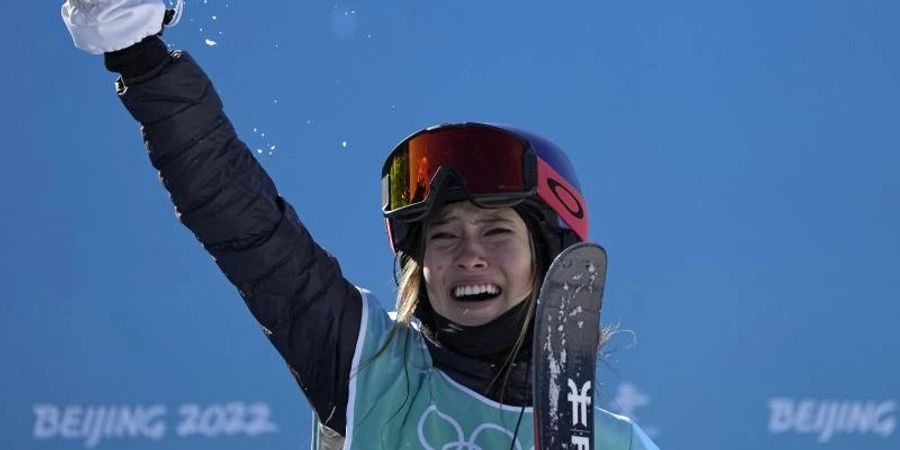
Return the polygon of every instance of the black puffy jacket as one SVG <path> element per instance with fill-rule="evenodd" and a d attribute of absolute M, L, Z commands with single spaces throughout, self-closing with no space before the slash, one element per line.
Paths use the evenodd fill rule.
<path fill-rule="evenodd" d="M 125 50 L 106 54 L 106 67 L 123 75 L 117 83 L 120 98 L 130 113 L 140 123 L 152 165 L 157 169 L 183 223 L 194 233 L 227 277 L 233 283 L 270 340 L 287 363 L 323 425 L 342 435 L 345 431 L 350 372 L 361 319 L 361 293 L 343 277 L 337 261 L 313 241 L 290 205 L 279 195 L 273 183 L 235 131 L 222 109 L 222 104 L 209 79 L 186 52 L 170 52 L 158 37 L 152 36 Z M 463 384 L 493 399 L 500 400 L 489 388 L 498 371 L 496 363 L 455 353 L 431 340 L 427 343 L 435 365 Z M 511 372 L 505 404 L 530 404 L 527 364 L 517 364 Z"/>

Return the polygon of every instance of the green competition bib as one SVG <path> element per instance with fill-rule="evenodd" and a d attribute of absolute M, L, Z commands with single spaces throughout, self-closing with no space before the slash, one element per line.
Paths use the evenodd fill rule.
<path fill-rule="evenodd" d="M 363 308 L 362 321 L 351 373 L 346 435 L 343 448 L 355 450 L 388 450 L 411 449 L 440 450 L 487 450 L 502 449 L 533 450 L 532 408 L 506 405 L 491 400 L 454 381 L 442 371 L 433 367 L 430 355 L 419 331 L 413 328 L 400 329 L 385 346 L 394 322 L 369 292 L 363 290 Z M 657 449 L 628 418 L 598 409 L 594 419 L 597 432 L 597 450 Z"/>

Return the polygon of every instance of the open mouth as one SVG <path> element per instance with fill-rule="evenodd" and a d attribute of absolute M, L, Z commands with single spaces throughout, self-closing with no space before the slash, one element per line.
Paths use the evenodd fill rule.
<path fill-rule="evenodd" d="M 458 301 L 476 302 L 488 300 L 498 297 L 502 293 L 502 289 L 498 286 L 491 284 L 479 284 L 477 285 L 473 285 L 457 286 L 453 291 L 453 298 Z"/>

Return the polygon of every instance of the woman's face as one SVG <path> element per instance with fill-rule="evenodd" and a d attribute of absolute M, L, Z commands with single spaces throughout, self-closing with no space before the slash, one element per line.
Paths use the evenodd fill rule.
<path fill-rule="evenodd" d="M 434 310 L 443 317 L 464 326 L 476 326 L 490 322 L 527 298 L 532 292 L 532 255 L 528 230 L 524 221 L 512 208 L 482 209 L 467 201 L 449 204 L 432 220 L 425 224 L 424 276 L 429 300 Z"/>

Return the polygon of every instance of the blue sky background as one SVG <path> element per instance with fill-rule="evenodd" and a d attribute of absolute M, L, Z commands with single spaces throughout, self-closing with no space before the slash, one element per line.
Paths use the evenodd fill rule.
<path fill-rule="evenodd" d="M 634 414 L 666 449 L 818 448 L 815 435 L 767 432 L 770 397 L 897 401 L 900 387 L 898 312 L 900 194 L 900 3 L 890 1 L 686 2 L 535 1 L 253 2 L 188 0 L 183 24 L 166 32 L 166 41 L 193 54 L 211 75 L 237 128 L 322 245 L 339 258 L 349 279 L 374 291 L 386 306 L 393 302 L 392 261 L 380 214 L 380 167 L 386 153 L 406 134 L 433 123 L 468 120 L 506 122 L 539 132 L 565 148 L 579 172 L 591 209 L 591 237 L 608 248 L 610 260 L 604 320 L 636 333 L 637 342 L 624 333 L 614 340 L 606 367 L 609 403 L 619 382 L 633 383 L 652 400 Z M 178 220 L 145 155 L 137 127 L 116 98 L 101 59 L 76 51 L 59 17 L 59 2 L 10 2 L 0 37 L 6 50 L 0 73 L 4 173 L 0 180 L 0 281 L 3 285 L 0 348 L 7 360 L 0 368 L 0 440 L 22 448 L 84 448 L 77 440 L 33 441 L 31 405 L 264 401 L 271 403 L 281 431 L 255 440 L 170 439 L 164 443 L 124 439 L 116 448 L 303 448 L 309 414 L 285 368 L 214 264 Z M 833 437 L 829 449 L 897 448 L 899 432 Z"/>

